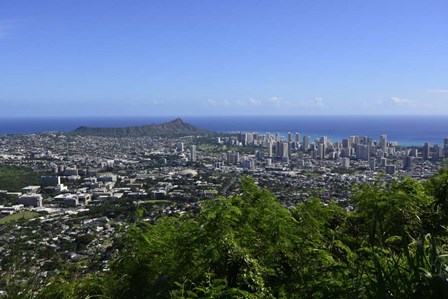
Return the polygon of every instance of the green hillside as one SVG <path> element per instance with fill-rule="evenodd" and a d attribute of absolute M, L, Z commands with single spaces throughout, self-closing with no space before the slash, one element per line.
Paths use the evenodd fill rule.
<path fill-rule="evenodd" d="M 24 187 L 31 185 L 35 185 L 39 184 L 40 179 L 40 175 L 28 168 L 22 167 L 3 165 L 0 164 L 0 190 L 16 191 L 20 191 Z"/>
<path fill-rule="evenodd" d="M 240 195 L 203 202 L 200 213 L 160 219 L 155 225 L 137 221 L 125 237 L 117 242 L 120 254 L 107 272 L 83 277 L 57 276 L 38 294 L 39 298 L 255 298 L 448 298 L 447 228 L 448 220 L 447 211 L 448 171 L 444 170 L 437 176 L 423 183 L 408 178 L 385 187 L 365 185 L 360 186 L 354 199 L 355 211 L 347 212 L 335 204 L 325 206 L 316 198 L 300 204 L 293 210 L 285 209 L 269 191 L 257 187 L 251 179 L 241 180 Z"/>

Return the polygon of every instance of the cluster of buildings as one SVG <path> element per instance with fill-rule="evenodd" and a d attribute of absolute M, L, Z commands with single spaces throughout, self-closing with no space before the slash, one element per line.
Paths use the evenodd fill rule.
<path fill-rule="evenodd" d="M 299 175 L 324 172 L 336 175 L 349 175 L 362 173 L 373 179 L 383 175 L 425 178 L 435 173 L 440 166 L 440 162 L 448 153 L 448 138 L 444 139 L 443 146 L 425 144 L 421 147 L 404 147 L 382 135 L 376 140 L 367 136 L 352 136 L 335 142 L 324 136 L 313 140 L 310 136 L 289 133 L 283 138 L 278 132 L 274 135 L 245 132 L 236 134 L 224 134 L 214 139 L 191 136 L 175 138 L 158 138 L 142 137 L 124 138 L 77 136 L 58 134 L 17 135 L 0 137 L 0 164 L 30 167 L 41 174 L 40 185 L 26 187 L 21 190 L 9 190 L 2 193 L 18 196 L 15 204 L 37 208 L 72 208 L 130 199 L 139 200 L 177 198 L 190 199 L 206 197 L 220 193 L 227 178 L 243 173 L 251 175 L 276 173 L 284 170 Z M 203 178 L 217 178 L 208 181 Z"/>
<path fill-rule="evenodd" d="M 295 139 L 290 132 L 284 140 L 278 132 L 273 136 L 269 133 L 262 135 L 255 133 L 240 133 L 236 136 L 219 139 L 219 144 L 243 148 L 255 148 L 255 153 L 249 157 L 241 155 L 239 151 L 228 151 L 222 160 L 230 165 L 240 164 L 244 168 L 253 169 L 256 163 L 247 162 L 248 159 L 264 161 L 263 165 L 268 167 L 275 163 L 287 164 L 299 168 L 309 165 L 310 160 L 316 162 L 334 161 L 331 167 L 347 169 L 361 165 L 367 165 L 370 170 L 377 171 L 382 171 L 392 175 L 399 171 L 403 174 L 417 177 L 420 176 L 424 177 L 433 173 L 433 165 L 437 165 L 444 157 L 448 157 L 448 138 L 445 138 L 443 148 L 438 145 L 430 146 L 427 142 L 421 147 L 407 147 L 401 146 L 395 141 L 388 141 L 387 135 L 381 135 L 377 141 L 367 136 L 353 136 L 334 142 L 324 136 L 312 141 L 310 136 L 304 136 L 300 140 L 300 133 L 295 133 Z"/>
<path fill-rule="evenodd" d="M 109 137 L 77 136 L 58 133 L 0 136 L 0 164 L 27 167 L 39 173 L 40 184 L 25 186 L 20 190 L 0 190 L 0 218 L 25 211 L 37 213 L 29 222 L 18 225 L 0 224 L 0 245 L 0 256 L 4 258 L 11 255 L 16 243 L 26 249 L 30 241 L 68 261 L 89 263 L 96 261 L 95 271 L 105 270 L 112 256 L 113 238 L 128 227 L 136 207 L 142 205 L 150 207 L 151 212 L 144 216 L 145 221 L 154 221 L 161 215 L 180 215 L 191 209 L 199 209 L 202 201 L 239 192 L 238 180 L 242 176 L 252 176 L 260 187 L 267 187 L 286 207 L 293 207 L 298 203 L 313 197 L 321 197 L 324 203 L 336 202 L 348 210 L 353 209 L 350 199 L 354 185 L 365 183 L 378 183 L 387 184 L 404 176 L 424 179 L 436 173 L 441 166 L 443 158 L 448 156 L 448 137 L 444 141 L 443 146 L 426 144 L 420 147 L 406 147 L 388 139 L 386 135 L 380 135 L 377 141 L 367 136 L 351 136 L 335 142 L 324 136 L 316 139 L 296 133 L 285 136 L 246 132 L 235 134 L 221 134 L 213 136 L 157 137 Z M 57 271 L 58 266 L 50 267 L 55 259 L 34 253 L 30 249 L 23 257 L 33 265 L 33 270 L 44 284 L 47 271 Z M 124 210 L 123 217 L 112 217 L 97 214 L 105 206 Z M 96 237 L 87 247 L 74 248 L 73 243 L 86 234 Z"/>

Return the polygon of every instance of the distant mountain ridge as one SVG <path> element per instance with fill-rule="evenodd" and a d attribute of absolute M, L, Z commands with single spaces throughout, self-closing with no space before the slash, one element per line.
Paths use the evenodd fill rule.
<path fill-rule="evenodd" d="M 198 135 L 208 134 L 213 132 L 202 129 L 188 123 L 182 122 L 184 121 L 180 118 L 175 119 L 175 120 L 159 124 L 153 124 L 138 126 L 134 126 L 110 128 L 106 128 L 82 126 L 71 132 L 75 135 L 92 136 L 124 137 L 158 136 L 175 136 Z"/>

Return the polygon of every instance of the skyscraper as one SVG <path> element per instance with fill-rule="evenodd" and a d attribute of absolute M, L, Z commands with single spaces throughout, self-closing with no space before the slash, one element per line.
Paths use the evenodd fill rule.
<path fill-rule="evenodd" d="M 325 158 L 325 153 L 326 149 L 325 148 L 325 144 L 323 143 L 319 143 L 319 148 L 318 146 L 319 154 L 319 158 L 320 160 L 324 160 Z"/>
<path fill-rule="evenodd" d="M 227 151 L 227 162 L 230 164 L 237 164 L 239 161 L 239 152 L 232 153 L 230 150 L 228 153 Z"/>
<path fill-rule="evenodd" d="M 304 136 L 303 139 L 303 150 L 306 151 L 309 149 L 310 142 L 310 138 L 312 137 L 309 136 Z"/>
<path fill-rule="evenodd" d="M 444 141 L 443 145 L 444 143 L 443 152 L 445 157 L 447 157 L 448 155 L 448 137 L 447 137 L 443 139 L 445 140 Z"/>
<path fill-rule="evenodd" d="M 357 159 L 367 161 L 369 161 L 370 157 L 370 147 L 367 145 L 362 144 L 358 144 L 356 148 L 356 155 Z"/>
<path fill-rule="evenodd" d="M 196 153 L 196 145 L 191 145 L 190 150 L 190 159 L 193 163 L 194 162 L 197 160 Z"/>
<path fill-rule="evenodd" d="M 321 136 L 319 140 L 320 142 L 321 143 L 326 144 L 326 143 L 328 140 L 327 136 L 322 136 L 322 138 Z"/>
<path fill-rule="evenodd" d="M 380 148 L 385 152 L 387 151 L 387 135 L 381 135 L 380 137 L 379 144 Z"/>
<path fill-rule="evenodd" d="M 403 169 L 406 170 L 411 170 L 412 168 L 414 157 L 410 156 L 406 156 L 403 161 Z"/>
<path fill-rule="evenodd" d="M 240 133 L 239 137 L 239 141 L 241 142 L 243 146 L 246 146 L 248 142 L 248 134 L 246 133 Z"/>
<path fill-rule="evenodd" d="M 289 144 L 288 142 L 284 142 L 280 141 L 276 143 L 276 156 L 279 158 L 285 157 L 289 157 Z"/>
<path fill-rule="evenodd" d="M 267 143 L 267 154 L 269 158 L 273 157 L 272 154 L 272 142 L 269 140 Z"/>
<path fill-rule="evenodd" d="M 278 132 L 275 134 L 275 142 L 281 141 L 280 140 L 280 136 Z"/>
<path fill-rule="evenodd" d="M 425 143 L 423 147 L 423 153 L 422 151 L 423 157 L 424 160 L 429 160 L 430 158 L 430 147 L 429 143 Z"/>
<path fill-rule="evenodd" d="M 350 158 L 338 158 L 341 160 L 339 160 L 340 162 L 341 168 L 346 169 L 350 168 Z"/>
<path fill-rule="evenodd" d="M 431 159 L 433 160 L 431 161 L 437 161 L 441 158 L 443 157 L 443 151 L 441 147 L 440 148 L 438 144 L 435 144 L 433 148 L 433 154 Z"/>

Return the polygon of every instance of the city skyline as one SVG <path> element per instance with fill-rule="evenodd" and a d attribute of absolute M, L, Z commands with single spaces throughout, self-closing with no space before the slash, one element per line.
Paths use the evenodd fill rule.
<path fill-rule="evenodd" d="M 15 1 L 0 4 L 0 90 L 1 116 L 43 116 L 180 115 L 345 115 L 364 114 L 385 115 L 447 114 L 448 108 L 448 41 L 446 37 L 448 22 L 444 13 L 448 7 L 445 1 L 349 1 L 334 3 L 326 1 L 292 2 L 256 1 L 206 2 L 188 1 L 113 3 L 106 1 L 62 3 L 58 1 L 40 1 L 36 3 Z"/>

